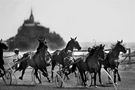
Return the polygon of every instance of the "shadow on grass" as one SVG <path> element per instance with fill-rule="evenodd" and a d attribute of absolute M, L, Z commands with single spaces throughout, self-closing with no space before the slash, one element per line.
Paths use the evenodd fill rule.
<path fill-rule="evenodd" d="M 52 87 L 55 89 L 62 90 L 71 90 L 69 89 L 74 90 L 83 89 L 83 90 L 87 89 L 86 90 L 90 89 L 91 90 L 97 90 L 101 88 L 101 87 L 105 88 L 103 87 L 113 87 L 113 85 L 111 84 L 106 84 L 104 85 L 97 85 L 97 87 L 93 86 L 95 85 L 89 86 L 85 86 L 87 87 L 82 86 L 70 87 L 64 87 L 60 88 L 56 87 Z"/>
<path fill-rule="evenodd" d="M 38 85 L 32 85 L 28 84 L 30 85 L 26 84 L 12 84 L 10 85 L 3 85 L 6 86 L 13 86 L 18 87 L 22 86 L 27 87 L 34 87 Z"/>

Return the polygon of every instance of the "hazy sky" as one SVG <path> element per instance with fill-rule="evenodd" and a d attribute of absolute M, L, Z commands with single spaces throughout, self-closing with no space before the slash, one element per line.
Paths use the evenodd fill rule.
<path fill-rule="evenodd" d="M 135 0 L 0 0 L 0 38 L 7 39 L 12 36 L 14 36 L 17 32 L 18 27 L 22 25 L 23 21 L 28 18 L 30 14 L 31 8 L 33 9 L 33 13 L 36 21 L 38 21 L 43 25 L 50 28 L 51 31 L 55 31 L 61 35 L 64 39 L 66 41 L 70 39 L 70 37 L 74 37 L 76 36 L 78 37 L 78 41 L 87 41 L 91 42 L 95 40 L 98 41 L 114 41 L 122 39 L 127 42 L 135 42 Z"/>

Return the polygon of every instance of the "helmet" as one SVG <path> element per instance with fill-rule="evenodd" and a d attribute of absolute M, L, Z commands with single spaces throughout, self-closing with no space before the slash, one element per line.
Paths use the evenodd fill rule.
<path fill-rule="evenodd" d="M 18 53 L 19 51 L 18 47 L 17 49 L 16 47 L 14 50 L 15 53 Z"/>

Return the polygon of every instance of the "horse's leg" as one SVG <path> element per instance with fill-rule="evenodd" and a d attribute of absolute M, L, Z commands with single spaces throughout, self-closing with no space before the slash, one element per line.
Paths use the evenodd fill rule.
<path fill-rule="evenodd" d="M 75 71 L 74 73 L 75 77 L 77 77 L 77 73 Z"/>
<path fill-rule="evenodd" d="M 93 73 L 90 73 L 91 78 L 91 82 L 90 86 L 92 86 L 94 77 Z"/>
<path fill-rule="evenodd" d="M 81 85 L 83 85 L 86 86 L 86 84 L 85 84 L 85 79 L 84 79 L 83 70 L 80 69 L 78 66 L 78 72 L 81 77 Z M 80 78 L 79 78 L 80 79 Z M 79 80 L 80 81 L 80 80 Z"/>
<path fill-rule="evenodd" d="M 117 71 L 118 70 L 114 69 L 114 83 L 116 83 L 116 75 Z"/>
<path fill-rule="evenodd" d="M 21 76 L 18 78 L 21 80 L 23 80 L 23 77 L 25 73 L 26 68 L 23 68 Z"/>
<path fill-rule="evenodd" d="M 89 73 L 85 73 L 85 71 L 83 71 L 83 74 L 85 82 L 87 82 L 88 78 L 88 77 L 85 75 Z"/>
<path fill-rule="evenodd" d="M 48 76 L 48 73 L 46 68 L 42 69 L 40 69 L 42 72 L 43 76 L 47 78 L 48 82 L 51 82 Z"/>
<path fill-rule="evenodd" d="M 75 77 L 77 77 L 77 72 L 76 74 L 77 69 L 77 65 L 74 64 L 72 68 L 72 72 L 74 72 Z M 75 68 L 74 70 L 73 68 L 74 66 Z"/>
<path fill-rule="evenodd" d="M 97 87 L 96 84 L 96 77 L 97 73 L 95 71 L 94 76 L 94 86 Z"/>
<path fill-rule="evenodd" d="M 35 69 L 34 75 L 35 75 L 39 82 L 40 83 L 42 83 L 39 77 L 38 76 L 38 69 Z"/>
<path fill-rule="evenodd" d="M 53 81 L 53 71 L 55 67 L 56 63 L 53 59 L 52 61 L 52 65 L 51 72 L 51 77 Z"/>
<path fill-rule="evenodd" d="M 98 72 L 99 80 L 100 84 L 103 85 L 102 81 L 101 80 L 101 68 Z"/>
<path fill-rule="evenodd" d="M 51 82 L 48 76 L 48 72 L 46 67 L 45 66 L 44 70 L 46 73 L 46 77 L 49 83 L 50 82 Z"/>
<path fill-rule="evenodd" d="M 121 81 L 121 79 L 118 69 L 118 67 L 120 63 L 119 64 L 119 61 L 116 69 L 116 73 L 118 76 L 118 81 Z"/>
<path fill-rule="evenodd" d="M 69 76 L 68 75 L 70 74 L 65 74 L 65 75 L 68 81 L 69 80 L 70 80 Z"/>
<path fill-rule="evenodd" d="M 86 85 L 86 76 L 84 71 L 80 71 L 81 79 L 82 79 L 82 83 L 85 87 Z"/>
<path fill-rule="evenodd" d="M 70 80 L 69 76 L 67 75 L 66 74 L 67 80 Z"/>
<path fill-rule="evenodd" d="M 121 78 L 118 70 L 117 69 L 118 81 L 121 81 Z"/>

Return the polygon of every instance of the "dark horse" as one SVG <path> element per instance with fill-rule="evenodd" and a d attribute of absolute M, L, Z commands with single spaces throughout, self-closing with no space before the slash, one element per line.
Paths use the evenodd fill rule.
<path fill-rule="evenodd" d="M 86 76 L 86 72 L 87 70 L 90 74 L 93 73 L 94 73 L 94 84 L 96 87 L 96 76 L 98 72 L 99 80 L 100 84 L 102 84 L 101 79 L 101 61 L 104 60 L 104 45 L 100 44 L 102 45 L 96 46 L 92 47 L 94 48 L 88 49 L 89 54 L 88 52 L 88 56 L 87 56 L 85 61 L 81 58 L 79 58 L 76 60 L 80 62 L 76 63 L 76 65 L 79 71 L 81 76 L 82 82 L 83 85 L 86 86 L 87 77 Z M 92 86 L 92 82 L 91 80 L 91 84 Z"/>
<path fill-rule="evenodd" d="M 61 50 L 57 50 L 53 53 L 52 58 L 52 70 L 51 68 L 52 72 L 52 76 L 51 76 L 53 80 L 53 72 L 54 68 L 56 65 L 57 64 L 61 64 L 63 68 L 65 67 L 64 58 L 67 57 L 67 51 L 69 50 L 73 51 L 74 48 L 80 50 L 81 48 L 78 42 L 77 40 L 76 42 L 76 36 L 75 38 L 71 38 L 71 39 L 67 44 L 66 48 L 65 48 Z"/>
<path fill-rule="evenodd" d="M 37 52 L 36 53 L 32 52 L 28 52 L 23 55 L 23 57 L 17 62 L 20 62 L 20 64 L 19 68 L 15 71 L 20 70 L 21 71 L 22 69 L 22 74 L 20 78 L 19 76 L 19 79 L 23 79 L 23 76 L 27 67 L 30 66 L 34 68 L 35 72 L 36 73 L 34 73 L 36 77 L 39 81 L 40 84 L 41 82 L 41 81 L 38 76 L 38 72 L 37 74 L 38 70 L 40 70 L 42 72 L 43 76 L 47 77 L 47 78 L 50 83 L 50 80 L 48 76 L 47 68 L 46 67 L 48 66 L 47 61 L 48 57 L 48 53 L 47 48 L 48 48 L 44 41 L 46 39 L 40 39 L 38 40 L 39 42 L 39 47 L 37 48 Z"/>
<path fill-rule="evenodd" d="M 8 47 L 4 42 L 3 44 L 2 40 L 0 40 L 0 69 L 2 69 L 4 72 L 3 74 L 1 71 L 0 71 L 0 75 L 4 74 L 2 75 L 4 75 L 5 71 L 4 67 L 3 64 L 4 66 L 3 53 L 3 48 L 4 50 L 8 49 Z"/>
<path fill-rule="evenodd" d="M 118 76 L 118 81 L 121 81 L 120 74 L 119 76 L 118 68 L 119 62 L 118 61 L 119 53 L 121 52 L 126 53 L 126 49 L 122 44 L 123 40 L 119 41 L 117 41 L 116 45 L 113 45 L 112 50 L 111 48 L 111 52 L 110 50 L 109 52 L 106 56 L 105 60 L 103 62 L 104 68 L 106 71 L 109 67 L 112 71 L 113 69 L 114 75 L 114 83 L 116 83 L 116 73 Z"/>

